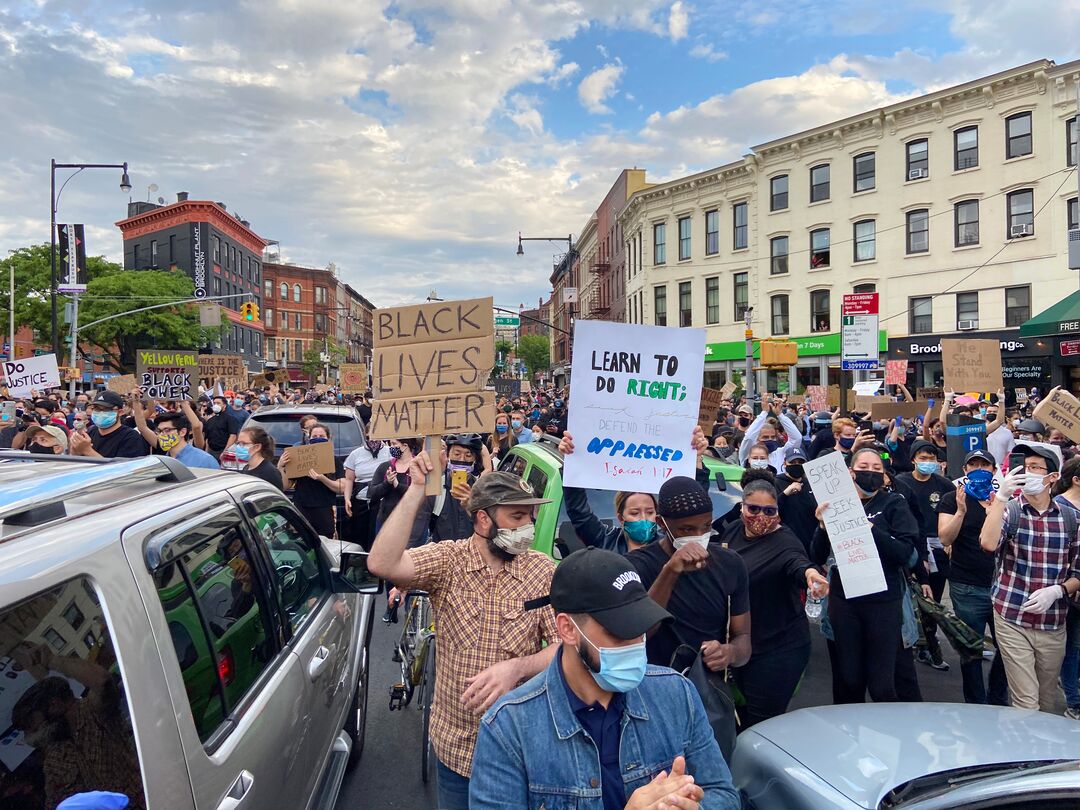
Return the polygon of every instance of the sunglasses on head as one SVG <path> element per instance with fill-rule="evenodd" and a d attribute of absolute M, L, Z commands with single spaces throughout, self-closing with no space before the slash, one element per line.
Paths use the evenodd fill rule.
<path fill-rule="evenodd" d="M 765 506 L 743 503 L 743 509 L 751 516 L 762 514 L 771 517 L 778 515 L 778 506 Z"/>

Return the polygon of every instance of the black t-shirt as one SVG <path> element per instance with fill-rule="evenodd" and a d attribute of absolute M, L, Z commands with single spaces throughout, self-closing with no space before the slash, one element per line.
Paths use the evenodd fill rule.
<path fill-rule="evenodd" d="M 805 552 L 809 553 L 810 542 L 818 525 L 815 515 L 817 502 L 813 495 L 810 483 L 805 476 L 800 480 L 802 489 L 787 496 L 783 491 L 795 481 L 787 473 L 782 473 L 776 478 L 779 497 L 780 514 L 783 525 L 790 529 L 801 542 Z"/>
<path fill-rule="evenodd" d="M 330 489 L 321 481 L 306 476 L 293 480 L 293 489 L 292 500 L 297 506 L 312 508 L 331 507 L 335 505 L 338 494 Z M 343 462 L 339 459 L 335 459 L 335 471 L 327 476 L 334 481 L 344 477 Z"/>
<path fill-rule="evenodd" d="M 1 429 L 0 430 L 0 449 L 10 449 L 14 438 L 17 434 L 17 425 L 10 425 Z"/>
<path fill-rule="evenodd" d="M 967 509 L 957 537 L 952 545 L 948 579 L 952 582 L 979 587 L 991 587 L 993 579 L 995 559 L 993 554 L 984 551 L 981 547 L 979 539 L 982 527 L 986 517 L 986 511 L 982 504 L 970 496 L 966 496 Z M 937 509 L 942 514 L 955 515 L 958 511 L 955 487 L 952 492 L 944 494 Z"/>
<path fill-rule="evenodd" d="M 107 434 L 103 434 L 95 428 L 89 432 L 93 449 L 101 456 L 107 458 L 135 458 L 150 455 L 150 447 L 137 430 L 125 426 L 121 426 Z"/>
<path fill-rule="evenodd" d="M 210 450 L 216 453 L 220 453 L 226 448 L 229 436 L 233 434 L 233 421 L 231 417 L 222 411 L 205 421 L 203 428 L 204 436 Z"/>
<path fill-rule="evenodd" d="M 679 576 L 666 608 L 675 618 L 647 640 L 648 662 L 669 667 L 673 653 L 682 642 L 697 650 L 705 640 L 725 641 L 727 628 L 727 602 L 730 595 L 732 615 L 739 615 L 749 611 L 748 576 L 746 566 L 738 554 L 714 542 L 709 545 L 710 562 L 705 570 L 685 573 Z M 627 558 L 639 574 L 646 589 L 651 587 L 670 558 L 658 541 L 627 554 Z"/>
<path fill-rule="evenodd" d="M 918 510 L 916 515 L 920 522 L 920 529 L 924 538 L 938 536 L 937 519 L 937 512 L 940 501 L 944 495 L 954 491 L 955 487 L 949 480 L 939 474 L 932 474 L 927 481 L 921 482 L 916 479 L 913 473 L 903 473 L 897 478 L 907 486 L 918 505 Z"/>
<path fill-rule="evenodd" d="M 749 601 L 751 613 L 752 654 L 790 649 L 810 642 L 809 626 L 800 596 L 806 588 L 805 572 L 812 565 L 798 537 L 789 529 L 783 526 L 771 534 L 755 539 L 747 538 L 741 521 L 730 526 L 724 538 L 729 544 L 729 548 L 741 557 L 747 568 L 749 585 Z"/>
<path fill-rule="evenodd" d="M 275 486 L 280 489 L 283 489 L 283 480 L 275 464 L 269 459 L 264 459 L 260 464 L 253 468 L 246 468 L 242 470 L 243 473 L 257 477 Z"/>

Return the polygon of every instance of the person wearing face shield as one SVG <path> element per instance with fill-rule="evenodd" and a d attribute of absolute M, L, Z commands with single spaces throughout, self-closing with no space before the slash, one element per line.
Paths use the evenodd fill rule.
<path fill-rule="evenodd" d="M 512 473 L 499 471 L 482 476 L 472 488 L 466 507 L 474 523 L 468 540 L 435 542 L 407 549 L 415 518 L 424 500 L 425 481 L 435 468 L 425 451 L 411 460 L 408 488 L 374 540 L 368 562 L 371 571 L 405 589 L 420 589 L 429 592 L 435 623 L 439 629 L 439 654 L 430 734 L 437 760 L 438 807 L 448 810 L 467 810 L 474 749 L 481 715 L 501 696 L 548 666 L 558 649 L 560 639 L 551 607 L 525 611 L 524 604 L 550 595 L 554 564 L 548 556 L 532 550 L 535 507 L 550 501 L 536 497 L 530 484 Z"/>
<path fill-rule="evenodd" d="M 671 621 L 671 615 L 648 597 L 639 575 L 624 558 L 608 550 L 589 548 L 572 553 L 560 564 L 552 579 L 550 601 L 562 645 L 547 669 L 496 703 L 480 724 L 469 797 L 472 810 L 566 806 L 638 810 L 645 808 L 738 808 L 741 804 L 697 693 L 688 680 L 669 669 L 647 665 L 645 636 L 652 628 Z"/>
<path fill-rule="evenodd" d="M 998 560 L 991 590 L 996 634 L 1007 677 L 1011 704 L 1015 707 L 1060 713 L 1063 701 L 1059 680 L 1066 647 L 1068 599 L 1080 590 L 1080 572 L 1077 559 L 1080 554 L 1080 532 L 1075 512 L 1052 499 L 1051 489 L 1060 476 L 1062 464 L 1058 447 L 1036 442 L 1016 442 L 1014 454 L 1024 454 L 1024 464 L 1013 467 L 1002 480 L 990 506 L 979 539 L 984 551 L 995 554 Z"/>
<path fill-rule="evenodd" d="M 674 622 L 658 630 L 647 640 L 649 662 L 668 667 L 680 644 L 704 652 L 703 661 L 709 669 L 719 672 L 729 667 L 745 664 L 751 654 L 748 579 L 746 566 L 738 555 L 718 543 L 709 543 L 714 534 L 711 498 L 702 485 L 693 478 L 678 476 L 669 479 L 662 485 L 658 499 L 658 522 L 662 532 L 660 539 L 627 555 L 652 597 L 674 616 Z"/>

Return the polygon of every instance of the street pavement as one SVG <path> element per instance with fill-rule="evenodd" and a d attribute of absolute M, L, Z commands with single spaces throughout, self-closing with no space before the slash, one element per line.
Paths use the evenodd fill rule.
<path fill-rule="evenodd" d="M 393 645 L 400 632 L 401 624 L 387 626 L 378 620 L 371 641 L 372 677 L 369 700 L 366 744 L 361 761 L 345 781 L 338 806 L 342 810 L 374 808 L 392 808 L 404 810 L 430 810 L 435 807 L 434 778 L 425 788 L 420 777 L 421 713 L 414 705 L 402 711 L 388 712 L 389 687 L 400 677 L 399 666 L 391 661 Z M 826 644 L 817 628 L 812 628 L 813 647 L 807 671 L 791 705 L 791 709 L 831 704 L 831 678 Z M 958 658 L 950 647 L 943 642 L 944 655 L 952 668 L 947 672 L 940 672 L 916 663 L 916 668 L 924 701 L 963 702 Z M 380 599 L 376 618 L 381 617 L 382 604 Z M 989 661 L 983 668 L 988 671 Z"/>

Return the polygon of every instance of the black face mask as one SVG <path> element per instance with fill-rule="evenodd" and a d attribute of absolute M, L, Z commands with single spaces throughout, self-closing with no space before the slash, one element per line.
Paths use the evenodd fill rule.
<path fill-rule="evenodd" d="M 795 464 L 786 466 L 786 474 L 793 480 L 801 480 L 804 475 L 803 464 Z"/>
<path fill-rule="evenodd" d="M 865 470 L 861 470 L 854 473 L 854 480 L 856 485 L 865 492 L 870 493 L 875 493 L 884 486 L 884 473 L 880 472 Z"/>
<path fill-rule="evenodd" d="M 750 425 L 751 419 L 747 417 L 740 416 L 738 418 L 738 422 L 741 427 L 746 427 Z"/>
<path fill-rule="evenodd" d="M 29 452 L 33 454 L 43 454 L 54 455 L 54 451 L 52 447 L 48 447 L 34 443 L 30 445 Z"/>

